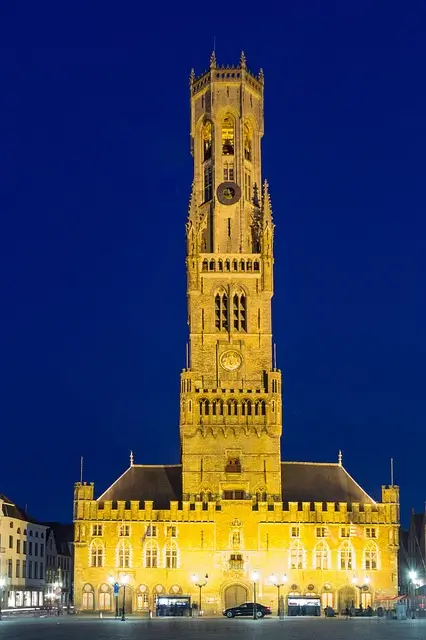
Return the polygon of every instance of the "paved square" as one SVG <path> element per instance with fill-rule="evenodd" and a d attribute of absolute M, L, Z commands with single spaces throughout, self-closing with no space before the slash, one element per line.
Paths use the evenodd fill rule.
<path fill-rule="evenodd" d="M 157 619 L 151 620 L 129 619 L 124 622 L 111 619 L 89 619 L 81 617 L 66 617 L 62 618 L 15 620 L 5 620 L 0 623 L 0 640 L 144 640 L 223 640 L 376 640 L 426 640 L 426 620 L 404 621 L 388 621 L 373 619 L 360 619 L 347 621 L 343 619 L 324 619 L 302 618 L 280 621 L 276 619 L 266 619 L 258 621 L 239 619 Z"/>

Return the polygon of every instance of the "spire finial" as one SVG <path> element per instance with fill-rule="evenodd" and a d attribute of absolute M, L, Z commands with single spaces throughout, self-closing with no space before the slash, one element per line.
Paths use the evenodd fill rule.
<path fill-rule="evenodd" d="M 244 51 L 241 52 L 240 61 L 240 65 L 242 69 L 246 69 L 247 68 L 246 57 L 244 53 Z"/>
<path fill-rule="evenodd" d="M 264 72 L 262 67 L 259 72 L 258 77 L 259 80 L 262 84 L 264 81 Z"/>
<path fill-rule="evenodd" d="M 343 451 L 339 450 L 338 455 L 338 463 L 341 467 L 342 466 L 343 456 L 342 457 L 342 452 Z"/>
<path fill-rule="evenodd" d="M 195 79 L 195 72 L 194 68 L 191 68 L 190 75 L 190 85 L 192 85 Z"/>
<path fill-rule="evenodd" d="M 213 49 L 213 51 L 210 58 L 210 67 L 211 69 L 215 69 L 217 64 L 216 59 L 215 51 Z"/>
<path fill-rule="evenodd" d="M 134 463 L 134 458 L 133 451 L 130 451 L 130 466 L 132 467 Z"/>

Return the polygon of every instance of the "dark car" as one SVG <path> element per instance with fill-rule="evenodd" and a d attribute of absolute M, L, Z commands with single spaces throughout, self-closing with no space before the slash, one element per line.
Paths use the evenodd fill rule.
<path fill-rule="evenodd" d="M 227 608 L 222 612 L 225 617 L 231 618 L 241 616 L 253 617 L 254 603 L 248 602 L 240 605 L 236 607 Z M 271 608 L 258 603 L 256 603 L 256 618 L 262 618 L 266 615 L 271 615 Z"/>

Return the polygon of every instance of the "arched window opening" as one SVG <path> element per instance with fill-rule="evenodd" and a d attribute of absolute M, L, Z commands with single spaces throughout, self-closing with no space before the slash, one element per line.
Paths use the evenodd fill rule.
<path fill-rule="evenodd" d="M 246 299 L 244 294 L 235 294 L 233 298 L 233 326 L 236 331 L 247 331 L 246 308 Z"/>
<path fill-rule="evenodd" d="M 264 416 L 266 415 L 266 405 L 265 401 L 261 401 L 260 405 L 261 409 L 261 415 Z"/>
<path fill-rule="evenodd" d="M 346 540 L 341 546 L 339 552 L 339 569 L 344 570 L 350 570 L 354 569 L 354 558 L 353 549 L 351 543 Z"/>
<path fill-rule="evenodd" d="M 203 260 L 202 267 L 202 271 L 208 271 L 208 262 L 207 260 Z"/>
<path fill-rule="evenodd" d="M 289 552 L 289 569 L 303 569 L 304 561 L 304 550 L 299 540 L 292 543 Z"/>
<path fill-rule="evenodd" d="M 247 415 L 250 416 L 252 415 L 252 403 L 249 399 L 246 403 L 246 407 Z"/>
<path fill-rule="evenodd" d="M 217 401 L 215 400 L 213 401 L 212 402 L 212 415 L 215 416 L 217 415 Z"/>
<path fill-rule="evenodd" d="M 155 542 L 150 541 L 146 544 L 145 551 L 145 568 L 158 568 L 158 550 L 157 546 Z"/>
<path fill-rule="evenodd" d="M 316 545 L 314 552 L 314 568 L 316 569 L 325 570 L 329 569 L 329 550 L 327 545 L 323 540 Z"/>
<path fill-rule="evenodd" d="M 176 545 L 175 543 L 170 543 L 166 546 L 165 555 L 165 567 L 168 569 L 174 569 L 178 567 L 178 555 Z"/>
<path fill-rule="evenodd" d="M 252 262 L 253 261 L 249 260 L 247 262 L 247 271 L 252 271 Z"/>
<path fill-rule="evenodd" d="M 91 544 L 90 559 L 90 563 L 92 567 L 102 567 L 104 562 L 104 551 L 103 544 L 98 541 L 93 541 Z"/>
<path fill-rule="evenodd" d="M 234 124 L 233 120 L 231 116 L 227 115 L 222 121 L 222 151 L 223 155 L 234 155 Z"/>
<path fill-rule="evenodd" d="M 130 543 L 126 540 L 121 540 L 118 545 L 118 568 L 129 568 L 131 565 L 131 552 Z"/>
<path fill-rule="evenodd" d="M 228 414 L 229 416 L 233 415 L 237 415 L 237 404 L 235 400 L 229 400 L 227 404 L 228 410 Z"/>
<path fill-rule="evenodd" d="M 228 298 L 226 293 L 218 293 L 215 297 L 215 326 L 217 330 L 228 330 Z"/>
<path fill-rule="evenodd" d="M 218 402 L 218 415 L 223 416 L 224 414 L 224 404 L 222 400 L 221 400 L 219 401 Z"/>
<path fill-rule="evenodd" d="M 204 201 L 207 202 L 211 200 L 213 196 L 212 170 L 211 164 L 207 164 L 204 168 Z"/>
<path fill-rule="evenodd" d="M 241 271 L 245 271 L 245 262 L 246 261 L 242 260 L 240 262 L 240 269 Z"/>
<path fill-rule="evenodd" d="M 204 161 L 210 160 L 212 153 L 212 126 L 211 122 L 206 122 L 203 127 L 202 138 L 203 136 L 203 155 Z"/>
<path fill-rule="evenodd" d="M 230 271 L 230 262 L 231 261 L 227 260 L 225 262 L 225 269 L 226 271 Z"/>
<path fill-rule="evenodd" d="M 369 543 L 366 547 L 364 553 L 364 568 L 367 570 L 376 570 L 378 567 L 378 555 L 377 546 L 373 543 Z"/>
<path fill-rule="evenodd" d="M 209 270 L 211 271 L 215 271 L 215 261 L 213 260 L 210 261 Z"/>
<path fill-rule="evenodd" d="M 238 271 L 238 265 L 237 260 L 233 260 L 233 269 L 234 271 Z"/>
<path fill-rule="evenodd" d="M 241 465 L 240 461 L 238 457 L 233 457 L 229 458 L 227 463 L 225 467 L 225 471 L 228 473 L 241 473 Z"/>
<path fill-rule="evenodd" d="M 252 133 L 250 125 L 248 123 L 244 123 L 244 154 L 245 160 L 249 161 L 250 163 L 252 160 Z"/>
<path fill-rule="evenodd" d="M 99 597 L 99 609 L 102 611 L 110 611 L 112 602 L 111 601 L 111 594 L 109 585 L 103 583 L 100 588 Z"/>
<path fill-rule="evenodd" d="M 222 260 L 219 260 L 218 263 L 218 269 L 221 273 L 223 270 L 223 264 Z"/>
<path fill-rule="evenodd" d="M 259 271 L 259 263 L 258 261 L 254 261 L 254 271 Z"/>

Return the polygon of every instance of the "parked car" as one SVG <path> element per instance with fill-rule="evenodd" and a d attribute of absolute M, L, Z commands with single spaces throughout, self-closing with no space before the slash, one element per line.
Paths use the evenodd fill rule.
<path fill-rule="evenodd" d="M 248 602 L 235 607 L 228 608 L 223 610 L 223 615 L 229 618 L 232 618 L 242 616 L 253 617 L 254 603 Z M 256 603 L 256 617 L 260 619 L 266 615 L 270 615 L 271 611 L 270 607 L 265 606 L 259 603 Z"/>

